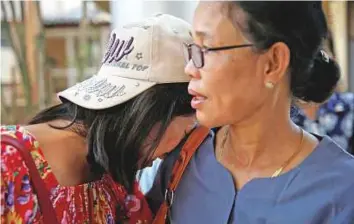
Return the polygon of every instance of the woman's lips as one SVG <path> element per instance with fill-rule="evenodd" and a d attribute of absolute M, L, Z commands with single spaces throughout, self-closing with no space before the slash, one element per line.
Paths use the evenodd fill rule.
<path fill-rule="evenodd" d="M 192 98 L 191 105 L 193 109 L 197 109 L 201 107 L 200 106 L 207 100 L 207 97 L 191 89 L 188 90 L 188 91 L 190 95 L 195 96 Z"/>
<path fill-rule="evenodd" d="M 201 97 L 197 96 L 199 97 L 193 97 L 191 103 L 191 105 L 193 109 L 196 109 L 200 108 L 201 104 L 205 102 L 206 98 L 205 97 Z"/>

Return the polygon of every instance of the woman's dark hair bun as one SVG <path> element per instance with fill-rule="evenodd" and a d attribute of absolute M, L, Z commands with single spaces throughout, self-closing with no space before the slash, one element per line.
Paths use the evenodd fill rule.
<path fill-rule="evenodd" d="M 326 52 L 320 49 L 315 57 L 313 65 L 308 74 L 302 74 L 308 76 L 306 79 L 307 81 L 302 88 L 297 91 L 293 92 L 294 96 L 299 99 L 308 102 L 322 103 L 329 98 L 335 89 L 340 78 L 340 69 L 337 63 L 334 59 L 330 58 Z"/>
<path fill-rule="evenodd" d="M 258 50 L 265 51 L 278 42 L 282 42 L 286 44 L 290 51 L 289 73 L 290 79 L 290 88 L 292 95 L 295 98 L 308 102 L 323 103 L 333 92 L 339 79 L 339 68 L 336 62 L 327 56 L 327 54 L 320 50 L 324 45 L 323 41 L 329 38 L 329 31 L 325 13 L 322 8 L 322 1 L 234 1 L 233 5 L 239 7 L 245 14 L 245 19 L 241 19 L 236 15 L 240 12 L 234 9 L 230 14 L 234 21 L 238 23 L 241 29 Z"/>

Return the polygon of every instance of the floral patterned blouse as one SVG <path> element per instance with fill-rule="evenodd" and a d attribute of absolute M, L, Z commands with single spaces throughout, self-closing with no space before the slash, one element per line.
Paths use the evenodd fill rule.
<path fill-rule="evenodd" d="M 76 186 L 60 186 L 43 155 L 38 143 L 34 137 L 21 126 L 1 126 L 1 135 L 9 135 L 23 141 L 30 151 L 34 161 L 45 184 L 50 194 L 50 198 L 57 215 L 58 221 L 63 224 L 94 223 L 105 223 L 109 224 L 128 219 L 130 223 L 138 224 L 151 223 L 152 217 L 151 212 L 136 183 L 135 188 L 134 195 L 128 195 L 123 186 L 115 183 L 109 175 L 104 175 L 100 180 Z M 43 223 L 42 217 L 36 194 L 31 185 L 30 179 L 31 177 L 27 167 L 24 163 L 20 153 L 14 147 L 1 143 L 1 223 Z"/>
<path fill-rule="evenodd" d="M 354 134 L 354 94 L 350 92 L 342 93 L 336 92 L 331 96 L 327 102 L 322 105 L 319 109 L 315 120 L 312 120 L 306 117 L 305 113 L 300 109 L 297 115 L 292 118 L 294 122 L 298 125 L 302 127 L 307 131 L 320 135 L 328 135 L 338 144 L 344 149 L 348 151 L 352 151 L 350 144 L 354 144 L 350 142 Z"/>

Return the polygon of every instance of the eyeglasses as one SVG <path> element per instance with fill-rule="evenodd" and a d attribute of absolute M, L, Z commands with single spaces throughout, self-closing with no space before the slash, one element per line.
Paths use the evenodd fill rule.
<path fill-rule="evenodd" d="M 217 47 L 213 48 L 201 47 L 193 43 L 191 44 L 184 43 L 183 52 L 184 50 L 184 57 L 187 64 L 192 58 L 193 63 L 196 68 L 202 68 L 204 65 L 204 54 L 210 51 L 217 51 L 233 49 L 247 47 L 253 46 L 253 44 L 234 45 L 232 46 Z"/>

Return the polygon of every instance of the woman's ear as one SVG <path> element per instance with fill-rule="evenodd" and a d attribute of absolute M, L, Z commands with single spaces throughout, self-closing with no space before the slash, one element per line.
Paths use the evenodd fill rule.
<path fill-rule="evenodd" d="M 265 77 L 264 80 L 265 85 L 267 85 L 267 83 L 271 83 L 274 85 L 276 84 L 283 78 L 287 71 L 290 63 L 290 51 L 288 47 L 285 43 L 279 42 L 278 42 L 268 49 L 268 50 L 264 55 L 266 58 L 266 64 L 264 72 Z"/>

